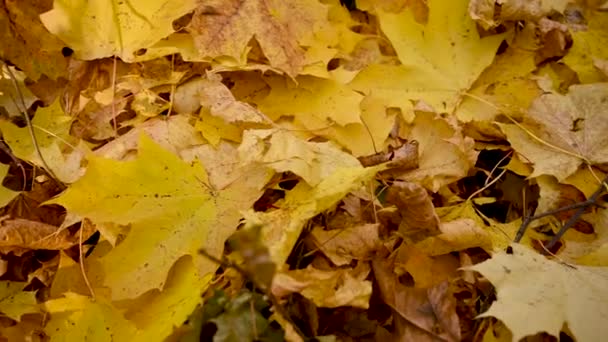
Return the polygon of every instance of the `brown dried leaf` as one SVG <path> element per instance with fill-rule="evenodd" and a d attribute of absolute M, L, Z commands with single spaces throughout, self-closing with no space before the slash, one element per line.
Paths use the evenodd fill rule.
<path fill-rule="evenodd" d="M 17 218 L 7 220 L 0 222 L 0 251 L 7 253 L 11 251 L 21 251 L 29 249 L 64 250 L 78 243 L 79 239 L 79 232 L 73 234 L 67 229 L 62 230 L 58 227 L 40 222 Z M 93 228 L 90 228 L 88 232 L 83 232 L 83 239 L 88 238 L 92 233 Z"/>
<path fill-rule="evenodd" d="M 394 182 L 392 186 L 388 189 L 387 197 L 387 201 L 396 205 L 400 212 L 402 219 L 399 228 L 400 233 L 408 237 L 414 241 L 419 241 L 429 236 L 437 235 L 441 233 L 439 226 L 440 222 L 430 197 L 425 189 L 421 186 L 415 183 L 405 182 Z"/>
<path fill-rule="evenodd" d="M 326 230 L 318 226 L 313 229 L 311 235 L 314 245 L 322 252 L 337 266 L 348 265 L 353 259 L 362 260 L 369 258 L 380 243 L 378 232 L 379 224 L 364 224 L 358 226 L 350 227 L 343 229 Z"/>
<path fill-rule="evenodd" d="M 456 303 L 455 299 L 448 291 L 447 282 L 430 289 L 424 289 L 408 287 L 400 283 L 398 278 L 393 272 L 394 267 L 392 259 L 375 259 L 372 263 L 374 274 L 380 290 L 380 294 L 385 303 L 392 308 L 396 327 L 395 339 L 401 341 L 460 341 L 459 319 L 455 311 Z"/>

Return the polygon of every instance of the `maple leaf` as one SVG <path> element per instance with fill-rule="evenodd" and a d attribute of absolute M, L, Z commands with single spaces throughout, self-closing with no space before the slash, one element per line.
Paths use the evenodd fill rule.
<path fill-rule="evenodd" d="M 101 0 L 91 1 L 74 1 L 54 0 L 53 9 L 40 15 L 40 19 L 47 29 L 61 39 L 73 49 L 76 57 L 85 60 L 101 58 L 116 55 L 126 61 L 133 61 L 136 57 L 138 50 L 147 48 L 174 32 L 172 25 L 173 21 L 193 10 L 196 5 L 196 1 L 190 0 L 176 2 L 164 0 L 147 1 L 143 0 L 118 1 L 114 0 L 110 1 Z"/>
<path fill-rule="evenodd" d="M 608 108 L 608 104 L 605 100 L 605 95 L 608 91 L 608 84 L 602 83 L 586 85 L 575 85 L 570 87 L 568 94 L 564 95 L 553 93 L 543 95 L 534 101 L 523 123 L 519 126 L 508 124 L 500 124 L 501 128 L 516 151 L 532 162 L 535 170 L 530 177 L 534 177 L 544 174 L 553 175 L 561 182 L 576 171 L 582 163 L 597 164 L 608 163 L 608 137 L 605 133 L 608 123 L 605 119 Z"/>
<path fill-rule="evenodd" d="M 336 81 L 307 76 L 301 76 L 296 79 L 297 85 L 288 79 L 272 77 L 266 79 L 271 88 L 271 92 L 264 99 L 257 102 L 260 110 L 274 120 L 278 119 L 282 116 L 293 116 L 297 122 L 307 129 L 312 130 L 317 130 L 326 128 L 334 123 L 342 126 L 354 123 L 361 123 L 360 115 L 361 111 L 359 105 L 364 96 Z"/>
<path fill-rule="evenodd" d="M 463 122 L 478 121 L 491 121 L 506 108 L 511 112 L 523 111 L 527 109 L 535 98 L 542 94 L 536 82 L 530 78 L 531 74 L 536 68 L 533 51 L 528 51 L 519 47 L 516 40 L 505 52 L 497 56 L 493 63 L 481 74 L 459 106 L 456 111 L 457 118 Z M 488 130 L 483 130 L 485 134 Z"/>
<path fill-rule="evenodd" d="M 418 24 L 409 9 L 397 14 L 378 10 L 378 17 L 381 28 L 391 42 L 402 65 L 371 65 L 361 71 L 350 84 L 353 88 L 366 94 L 372 93 L 376 96 L 382 96 L 389 105 L 403 108 L 406 121 L 412 121 L 412 106 L 409 100 L 421 100 L 438 111 L 452 112 L 460 99 L 462 92 L 467 90 L 479 75 L 493 60 L 496 51 L 504 35 L 497 35 L 479 38 L 474 21 L 467 15 L 467 0 L 448 1 L 432 0 L 429 3 L 429 16 L 427 25 Z"/>
<path fill-rule="evenodd" d="M 513 339 L 517 341 L 526 336 L 545 331 L 557 337 L 565 322 L 576 339 L 582 341 L 600 341 L 608 334 L 608 327 L 605 323 L 608 318 L 608 267 L 590 267 L 564 264 L 556 261 L 549 260 L 526 247 L 518 244 L 512 244 L 513 254 L 502 252 L 495 255 L 489 260 L 468 268 L 479 272 L 491 281 L 497 291 L 497 300 L 481 317 L 493 316 L 503 321 L 513 333 Z"/>
<path fill-rule="evenodd" d="M 229 188 L 216 192 L 205 186 L 207 175 L 199 163 L 187 164 L 173 154 L 161 148 L 143 134 L 140 139 L 138 160 L 122 162 L 95 157 L 90 157 L 86 174 L 63 194 L 49 202 L 63 205 L 71 212 L 90 219 L 94 222 L 111 222 L 124 225 L 131 224 L 131 230 L 125 240 L 99 261 L 105 272 L 104 284 L 112 289 L 113 298 L 133 298 L 150 289 L 163 287 L 168 269 L 182 256 L 189 254 L 197 257 L 199 248 L 205 247 L 217 255 L 223 248 L 223 240 L 235 230 L 240 216 L 237 210 L 249 207 L 261 193 L 257 189 L 258 180 L 264 182 L 253 173 L 241 182 L 232 183 L 238 188 Z M 214 272 L 217 266 L 199 256 L 195 259 L 199 277 L 203 278 L 206 274 Z M 255 185 L 251 188 L 244 184 L 248 181 Z"/>
<path fill-rule="evenodd" d="M 197 9 L 188 27 L 188 31 L 193 35 L 196 47 L 206 56 L 215 57 L 228 56 L 242 65 L 245 63 L 248 50 L 247 45 L 254 37 L 261 47 L 264 54 L 272 66 L 281 70 L 294 78 L 301 70 L 304 63 L 304 49 L 299 45 L 299 41 L 306 39 L 314 30 L 317 22 L 326 21 L 327 13 L 327 7 L 317 2 L 306 1 L 252 0 L 241 1 L 237 0 L 216 0 L 207 2 Z"/>

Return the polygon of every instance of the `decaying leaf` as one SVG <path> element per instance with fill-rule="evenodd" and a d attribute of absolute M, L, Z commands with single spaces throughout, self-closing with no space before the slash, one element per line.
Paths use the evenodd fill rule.
<path fill-rule="evenodd" d="M 401 222 L 399 226 L 399 232 L 413 241 L 416 242 L 423 237 L 436 235 L 440 233 L 439 228 L 439 219 L 435 211 L 431 200 L 424 188 L 414 183 L 404 182 L 396 182 L 388 189 L 387 196 L 387 201 L 396 205 L 399 210 L 401 217 Z"/>
<path fill-rule="evenodd" d="M 564 95 L 553 93 L 542 95 L 533 103 L 523 124 L 519 126 L 503 124 L 501 127 L 516 150 L 533 163 L 534 171 L 531 177 L 539 176 L 543 174 L 554 175 L 560 182 L 575 172 L 582 163 L 586 162 L 593 164 L 603 164 L 608 163 L 608 137 L 605 133 L 608 123 L 605 119 L 608 112 L 608 103 L 606 99 L 608 92 L 608 84 L 602 83 L 583 85 L 575 85 L 570 87 L 568 94 Z"/>
<path fill-rule="evenodd" d="M 455 310 L 455 299 L 450 293 L 446 282 L 429 289 L 408 287 L 400 283 L 398 278 L 393 272 L 392 261 L 388 260 L 375 259 L 372 263 L 375 276 L 380 290 L 380 294 L 384 302 L 391 307 L 396 321 L 397 329 L 396 340 L 405 341 L 415 340 L 420 341 L 460 341 L 460 336 L 459 320 Z"/>
<path fill-rule="evenodd" d="M 292 292 L 297 292 L 311 300 L 319 307 L 326 307 L 333 308 L 341 306 L 348 306 L 366 308 L 369 306 L 369 300 L 372 290 L 372 285 L 370 281 L 365 279 L 369 272 L 369 266 L 362 266 L 351 270 L 347 269 L 340 269 L 328 271 L 319 270 L 311 267 L 301 270 L 288 271 L 277 274 L 273 283 L 272 292 L 278 297 L 282 297 Z"/>
<path fill-rule="evenodd" d="M 78 243 L 79 239 L 79 232 L 74 233 L 67 229 L 61 229 L 58 227 L 39 222 L 16 218 L 4 220 L 0 222 L 0 249 L 5 253 L 11 251 L 20 252 L 31 249 L 60 250 L 66 249 Z M 82 234 L 85 240 L 94 232 L 94 228 L 90 227 Z"/>
<path fill-rule="evenodd" d="M 316 247 L 332 261 L 337 266 L 343 266 L 349 264 L 353 259 L 358 260 L 366 260 L 371 256 L 380 243 L 378 228 L 378 224 L 366 224 L 358 226 L 349 227 L 342 229 L 324 230 L 320 227 L 315 227 L 311 233 L 312 240 Z"/>

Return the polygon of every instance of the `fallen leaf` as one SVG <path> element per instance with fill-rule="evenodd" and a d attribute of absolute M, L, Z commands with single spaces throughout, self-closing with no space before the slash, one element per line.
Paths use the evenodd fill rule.
<path fill-rule="evenodd" d="M 195 45 L 203 55 L 213 58 L 224 56 L 228 56 L 240 65 L 244 65 L 250 40 L 255 39 L 259 44 L 270 65 L 281 70 L 294 78 L 301 70 L 304 63 L 304 51 L 299 42 L 306 39 L 313 31 L 318 22 L 326 20 L 327 12 L 327 7 L 317 2 L 297 1 L 286 2 L 273 0 L 219 1 L 209 1 L 197 8 L 190 23 L 187 28 L 194 38 Z"/>
<path fill-rule="evenodd" d="M 105 273 L 104 284 L 112 289 L 112 296 L 116 299 L 133 298 L 153 288 L 161 288 L 165 281 L 166 274 L 175 261 L 184 255 L 196 256 L 199 277 L 203 278 L 209 273 L 213 273 L 218 266 L 198 255 L 198 248 L 205 247 L 214 255 L 222 250 L 224 240 L 236 229 L 240 216 L 237 210 L 249 207 L 260 194 L 242 183 L 247 182 L 254 184 L 261 180 L 258 176 L 267 177 L 258 173 L 233 184 L 237 187 L 216 191 L 205 185 L 208 176 L 198 162 L 191 165 L 185 163 L 172 153 L 161 148 L 143 134 L 140 139 L 138 158 L 134 161 L 122 162 L 95 157 L 90 157 L 86 174 L 63 194 L 49 202 L 63 205 L 71 212 L 87 218 L 94 222 L 111 222 L 124 225 L 131 224 L 131 230 L 123 242 L 100 260 Z M 174 178 L 177 173 L 181 178 Z"/>
<path fill-rule="evenodd" d="M 372 284 L 369 280 L 365 280 L 369 271 L 369 267 L 367 267 L 367 272 L 362 272 L 361 268 L 352 270 L 346 269 L 339 269 L 327 271 L 319 270 L 310 266 L 305 269 L 282 272 L 277 274 L 273 282 L 272 291 L 277 297 L 282 297 L 292 292 L 297 292 L 314 302 L 317 307 L 324 307 L 333 308 L 341 306 L 349 306 L 363 308 L 368 308 L 372 289 Z"/>
<path fill-rule="evenodd" d="M 350 84 L 355 90 L 383 98 L 389 106 L 400 107 L 407 122 L 412 121 L 413 107 L 409 101 L 423 101 L 436 111 L 451 113 L 461 98 L 461 93 L 469 89 L 475 80 L 492 61 L 499 45 L 504 35 L 496 35 L 479 38 L 474 21 L 467 14 L 467 1 L 463 0 L 445 2 L 436 0 L 429 0 L 429 21 L 423 25 L 417 22 L 409 9 L 398 13 L 378 11 L 378 18 L 382 30 L 391 42 L 402 65 L 371 65 L 361 71 Z"/>
<path fill-rule="evenodd" d="M 589 11 L 589 15 L 585 16 L 588 21 L 588 28 L 585 30 L 578 30 L 572 34 L 573 41 L 572 46 L 568 54 L 564 57 L 563 61 L 576 72 L 581 83 L 590 83 L 603 81 L 601 73 L 598 73 L 594 66 L 594 59 L 608 59 L 608 30 L 608 13 L 600 11 Z"/>
<path fill-rule="evenodd" d="M 386 198 L 387 202 L 396 205 L 401 216 L 401 221 L 399 225 L 399 232 L 413 242 L 416 242 L 425 237 L 436 235 L 440 233 L 439 226 L 440 221 L 436 213 L 431 199 L 426 190 L 421 186 L 417 184 L 408 182 L 394 182 L 392 186 L 388 188 Z"/>
<path fill-rule="evenodd" d="M 26 283 L 6 281 L 0 281 L 0 312 L 16 321 L 20 321 L 21 316 L 28 313 L 37 313 L 41 311 L 36 300 L 35 292 L 31 291 L 22 291 L 26 284 Z"/>
<path fill-rule="evenodd" d="M 138 50 L 147 48 L 174 32 L 171 23 L 175 20 L 193 10 L 196 5 L 195 1 L 190 0 L 177 3 L 161 0 L 152 1 L 132 0 L 128 2 L 84 1 L 65 2 L 60 0 L 55 0 L 53 9 L 40 15 L 40 19 L 46 28 L 72 48 L 76 57 L 85 60 L 97 59 L 115 55 L 126 61 L 132 61 L 142 52 Z"/>
<path fill-rule="evenodd" d="M 553 93 L 543 95 L 534 101 L 523 123 L 519 126 L 508 124 L 500 124 L 501 128 L 516 151 L 534 164 L 534 171 L 530 177 L 536 177 L 543 174 L 554 175 L 560 182 L 573 174 L 584 162 L 594 165 L 608 163 L 608 136 L 604 134 L 607 124 L 605 116 L 608 111 L 608 104 L 605 100 L 608 89 L 608 84 L 602 83 L 584 85 L 575 85 L 570 87 L 568 94 L 564 95 Z"/>
<path fill-rule="evenodd" d="M 311 186 L 315 186 L 334 172 L 340 168 L 352 168 L 361 166 L 359 161 L 350 154 L 346 153 L 330 142 L 319 143 L 306 141 L 297 137 L 288 131 L 271 129 L 273 130 L 249 130 L 244 132 L 243 142 L 238 149 L 240 158 L 243 164 L 259 163 L 278 172 L 290 171 L 301 177 Z"/>
<path fill-rule="evenodd" d="M 565 264 L 554 260 L 550 260 L 519 244 L 512 244 L 513 254 L 503 252 L 495 254 L 491 259 L 468 268 L 479 272 L 491 281 L 497 292 L 497 300 L 481 317 L 493 316 L 504 322 L 512 332 L 514 341 L 518 341 L 524 337 L 541 332 L 546 332 L 557 337 L 565 323 L 578 341 L 598 341 L 608 334 L 608 326 L 604 323 L 608 318 L 608 269 L 604 267 L 591 267 Z"/>
<path fill-rule="evenodd" d="M 391 307 L 396 321 L 399 340 L 404 341 L 414 340 L 419 341 L 460 341 L 460 335 L 459 320 L 455 310 L 455 299 L 448 291 L 447 281 L 434 287 L 427 289 L 408 287 L 400 283 L 398 278 L 393 272 L 393 262 L 390 260 L 374 259 L 372 263 L 375 277 L 379 287 L 380 295 L 385 303 Z"/>
<path fill-rule="evenodd" d="M 0 250 L 6 253 L 9 251 L 19 251 L 31 249 L 60 250 L 67 249 L 78 243 L 80 233 L 72 233 L 67 229 L 61 229 L 58 227 L 44 223 L 17 218 L 13 219 L 4 220 L 0 222 Z M 85 240 L 94 232 L 94 227 L 82 233 Z"/>
<path fill-rule="evenodd" d="M 548 15 L 553 11 L 563 13 L 569 0 L 482 0 L 473 0 L 469 5 L 469 11 L 473 19 L 477 20 L 486 29 L 498 26 L 501 22 L 522 20 L 534 21 L 539 19 L 543 16 Z M 497 7 L 501 10 L 496 10 Z"/>
<path fill-rule="evenodd" d="M 311 233 L 311 237 L 314 244 L 319 250 L 331 260 L 334 265 L 339 266 L 350 264 L 353 259 L 358 260 L 367 260 L 373 253 L 380 243 L 378 228 L 378 224 L 364 224 L 341 229 L 325 230 L 318 226 L 313 229 Z"/>

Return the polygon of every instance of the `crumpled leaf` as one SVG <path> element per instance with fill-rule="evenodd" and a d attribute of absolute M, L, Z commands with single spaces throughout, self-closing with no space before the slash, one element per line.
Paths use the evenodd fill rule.
<path fill-rule="evenodd" d="M 469 12 L 472 18 L 476 20 L 486 29 L 497 26 L 501 23 L 507 21 L 529 20 L 532 21 L 537 20 L 543 16 L 550 14 L 553 11 L 563 13 L 567 5 L 571 1 L 567 0 L 472 0 L 469 4 Z M 496 7 L 500 8 L 500 12 L 496 13 Z"/>
<path fill-rule="evenodd" d="M 428 113 L 418 113 L 411 125 L 406 128 L 406 139 L 418 141 L 419 161 L 419 168 L 401 173 L 398 178 L 419 184 L 436 193 L 441 186 L 449 184 L 466 176 L 470 168 L 474 166 L 478 154 L 474 149 L 474 142 L 472 138 L 466 137 L 446 120 L 434 114 Z"/>
<path fill-rule="evenodd" d="M 338 169 L 350 167 L 360 167 L 360 163 L 356 158 L 340 149 L 334 144 L 330 142 L 319 143 L 306 141 L 297 137 L 288 131 L 271 129 L 273 130 L 249 130 L 244 133 L 243 142 L 238 148 L 240 160 L 243 164 L 260 163 L 279 172 L 291 171 L 301 177 L 311 186 L 315 186 Z"/>
<path fill-rule="evenodd" d="M 282 297 L 295 291 L 314 302 L 317 307 L 324 307 L 333 308 L 343 306 L 349 306 L 363 308 L 368 308 L 372 290 L 372 285 L 371 281 L 365 279 L 369 272 L 369 267 L 364 267 L 357 269 L 340 269 L 325 271 L 310 266 L 305 269 L 283 272 L 276 275 L 273 282 L 272 292 L 278 297 Z"/>
<path fill-rule="evenodd" d="M 415 183 L 396 181 L 392 186 L 388 188 L 386 198 L 388 202 L 396 205 L 399 211 L 401 218 L 399 225 L 399 232 L 413 241 L 416 242 L 422 238 L 439 234 L 440 233 L 439 226 L 440 222 L 431 199 L 426 190 L 421 186 Z"/>
<path fill-rule="evenodd" d="M 22 282 L 4 281 L 0 281 L 0 312 L 14 320 L 19 321 L 22 315 L 29 313 L 35 313 L 40 312 L 36 299 L 36 293 L 32 291 L 23 291 L 23 288 L 28 284 Z"/>
<path fill-rule="evenodd" d="M 514 341 L 518 341 L 524 337 L 544 331 L 558 338 L 560 331 L 565 323 L 578 341 L 600 341 L 608 334 L 608 327 L 605 323 L 608 319 L 608 267 L 591 267 L 576 265 L 569 265 L 548 259 L 519 244 L 512 244 L 513 254 L 502 252 L 494 255 L 491 259 L 468 268 L 480 272 L 495 286 L 497 293 L 497 300 L 481 317 L 493 316 L 504 322 L 512 332 Z"/>
<path fill-rule="evenodd" d="M 273 261 L 278 267 L 282 268 L 307 221 L 316 215 L 334 206 L 351 191 L 360 187 L 363 183 L 372 179 L 378 171 L 385 169 L 384 164 L 367 168 L 360 167 L 338 167 L 318 184 L 312 187 L 302 181 L 291 190 L 287 192 L 280 209 L 267 212 L 254 212 L 250 210 L 244 213 L 248 225 L 261 225 L 263 229 L 262 234 L 267 245 Z"/>
<path fill-rule="evenodd" d="M 399 341 L 437 341 L 438 339 L 448 341 L 460 341 L 460 332 L 459 319 L 456 313 L 456 301 L 448 288 L 448 283 L 444 282 L 429 289 L 407 287 L 399 282 L 399 277 L 393 272 L 394 268 L 393 260 L 376 258 L 372 262 L 374 274 L 379 287 L 380 295 L 385 303 L 390 306 L 393 312 L 399 334 Z"/>
<path fill-rule="evenodd" d="M 522 125 L 500 124 L 501 128 L 516 151 L 534 164 L 534 171 L 530 177 L 535 177 L 543 174 L 554 175 L 560 182 L 575 172 L 585 160 L 592 164 L 601 164 L 608 163 L 608 135 L 604 134 L 608 126 L 608 122 L 605 118 L 608 113 L 608 103 L 605 99 L 608 92 L 608 83 L 596 83 L 585 85 L 574 85 L 569 88 L 568 94 L 564 95 L 553 93 L 543 95 L 534 101 Z M 537 140 L 542 140 L 544 144 Z"/>
<path fill-rule="evenodd" d="M 174 97 L 174 105 L 173 109 L 178 113 L 184 113 L 191 114 L 197 112 L 201 106 L 208 109 L 211 115 L 221 118 L 228 123 L 240 122 L 241 123 L 260 123 L 264 121 L 264 115 L 247 103 L 236 100 L 234 96 L 231 92 L 221 81 L 221 77 L 213 74 L 208 74 L 206 78 L 199 77 L 177 87 Z"/>
<path fill-rule="evenodd" d="M 8 251 L 34 249 L 57 250 L 67 249 L 79 242 L 79 233 L 72 233 L 68 230 L 44 223 L 18 218 L 0 221 L 0 250 L 7 254 Z M 86 232 L 83 232 L 83 238 L 86 239 L 95 231 L 90 225 Z"/>
<path fill-rule="evenodd" d="M 379 225 L 369 223 L 340 229 L 325 230 L 318 226 L 313 229 L 311 233 L 311 237 L 314 244 L 319 250 L 331 260 L 334 265 L 339 266 L 349 265 L 353 259 L 360 260 L 366 260 L 370 257 L 381 242 L 379 238 Z"/>
<path fill-rule="evenodd" d="M 371 65 L 361 71 L 350 84 L 356 90 L 382 97 L 389 106 L 400 107 L 404 112 L 404 117 L 408 122 L 412 120 L 412 105 L 409 100 L 422 100 L 436 111 L 451 113 L 461 98 L 461 92 L 466 91 L 486 67 L 492 62 L 503 35 L 496 35 L 480 38 L 477 32 L 475 22 L 467 15 L 467 0 L 446 1 L 429 0 L 429 21 L 424 25 L 418 23 L 409 9 L 397 14 L 378 10 L 378 18 L 382 30 L 391 42 L 402 65 Z"/>
<path fill-rule="evenodd" d="M 24 99 L 25 105 L 29 108 L 36 99 L 35 95 L 26 87 L 24 85 L 24 80 L 26 79 L 27 75 L 13 67 L 2 63 L 0 66 L 0 107 L 4 107 L 4 108 L 10 117 L 18 117 L 22 116 L 23 105 L 21 103 L 20 98 L 14 87 L 13 81 L 6 67 L 11 68 L 12 73 Z"/>
<path fill-rule="evenodd" d="M 126 61 L 132 61 L 140 54 L 137 50 L 147 48 L 174 32 L 172 22 L 195 8 L 196 2 L 192 0 L 181 1 L 177 2 L 162 0 L 149 1 L 141 0 L 117 1 L 85 1 L 79 0 L 75 1 L 55 0 L 52 10 L 40 15 L 40 19 L 47 29 L 61 39 L 73 49 L 76 57 L 85 60 L 97 59 L 115 55 Z"/>

